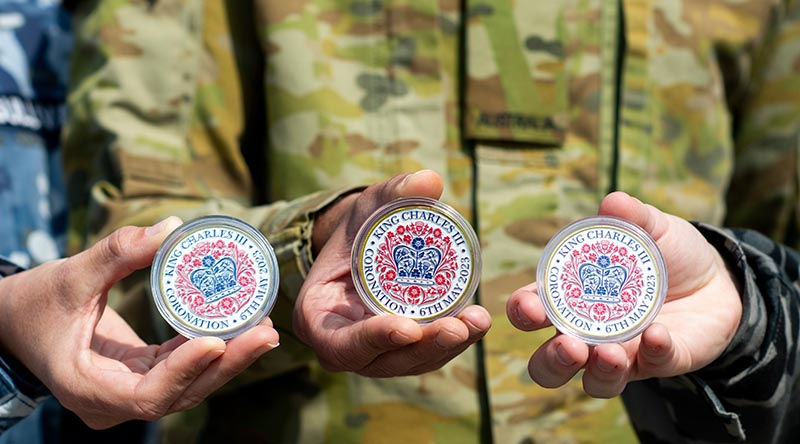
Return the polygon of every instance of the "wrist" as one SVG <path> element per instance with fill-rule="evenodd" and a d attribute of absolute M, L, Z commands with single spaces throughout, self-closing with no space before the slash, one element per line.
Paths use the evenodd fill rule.
<path fill-rule="evenodd" d="M 14 327 L 14 318 L 27 315 L 24 313 L 18 314 L 13 302 L 14 294 L 13 288 L 16 279 L 10 276 L 25 271 L 24 269 L 5 262 L 0 265 L 0 315 L 0 368 L 12 381 L 19 390 L 30 396 L 42 396 L 45 392 L 39 380 L 19 359 L 13 350 L 14 332 L 7 329 Z M 9 266 L 14 268 L 12 271 Z"/>
<path fill-rule="evenodd" d="M 322 209 L 316 214 L 311 237 L 312 256 L 316 257 L 322 248 L 327 242 L 344 217 L 349 211 L 360 193 L 356 190 L 342 195 L 333 202 Z"/>
<path fill-rule="evenodd" d="M 0 356 L 10 356 L 12 353 L 7 342 L 10 336 L 7 330 L 10 326 L 15 316 L 12 302 L 13 294 L 12 288 L 13 284 L 13 279 L 7 279 L 10 275 L 23 270 L 19 269 L 9 273 L 5 269 L 0 272 Z"/>
<path fill-rule="evenodd" d="M 739 242 L 726 230 L 702 223 L 693 223 L 716 252 L 718 263 L 717 267 L 718 271 L 717 276 L 722 285 L 719 291 L 735 294 L 735 298 L 730 298 L 730 303 L 726 305 L 728 315 L 735 316 L 735 322 L 725 348 L 717 359 L 699 371 L 705 374 L 715 374 L 726 366 L 733 356 L 739 356 L 742 352 L 742 347 L 753 337 L 754 333 L 747 320 L 752 318 L 752 310 L 758 310 L 754 304 L 762 302 L 753 297 L 752 283 L 748 281 L 747 260 Z"/>

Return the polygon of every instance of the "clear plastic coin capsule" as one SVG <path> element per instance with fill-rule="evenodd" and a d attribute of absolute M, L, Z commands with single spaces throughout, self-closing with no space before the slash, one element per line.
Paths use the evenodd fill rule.
<path fill-rule="evenodd" d="M 213 336 L 228 340 L 259 324 L 270 312 L 276 300 L 279 280 L 278 264 L 273 249 L 262 233 L 243 221 L 228 216 L 206 216 L 185 223 L 168 236 L 157 252 L 151 270 L 151 286 L 153 298 L 160 314 L 176 331 L 187 337 Z"/>
<path fill-rule="evenodd" d="M 639 335 L 654 319 L 663 305 L 668 286 L 665 262 L 655 242 L 648 233 L 633 223 L 615 217 L 597 216 L 578 220 L 562 228 L 546 245 L 537 269 L 537 290 L 548 317 L 552 323 L 560 332 L 574 336 L 589 344 L 625 342 Z"/>
<path fill-rule="evenodd" d="M 451 207 L 436 200 L 419 197 L 397 199 L 377 210 L 361 227 L 352 250 L 351 268 L 354 284 L 365 305 L 375 314 L 398 314 L 425 324 L 441 317 L 455 315 L 469 304 L 479 283 L 481 272 L 480 248 L 476 234 L 467 220 Z"/>

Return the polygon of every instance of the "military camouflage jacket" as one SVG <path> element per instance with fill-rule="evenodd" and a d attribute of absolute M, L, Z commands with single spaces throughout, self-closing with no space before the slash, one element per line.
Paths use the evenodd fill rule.
<path fill-rule="evenodd" d="M 278 248 L 282 292 L 272 316 L 282 335 L 281 345 L 196 410 L 163 420 L 165 441 L 228 439 L 280 442 L 499 442 L 631 442 L 637 440 L 619 400 L 596 400 L 583 395 L 579 378 L 557 391 L 533 385 L 527 373 L 527 358 L 553 331 L 524 334 L 513 328 L 505 317 L 505 300 L 514 289 L 535 280 L 535 267 L 545 244 L 566 222 L 595 213 L 600 200 L 609 190 L 622 189 L 662 209 L 694 221 L 756 228 L 772 238 L 796 246 L 798 227 L 798 61 L 800 26 L 793 1 L 560 0 L 552 1 L 472 0 L 329 0 L 206 2 L 196 0 L 80 2 L 75 11 L 77 34 L 65 145 L 66 166 L 72 201 L 72 242 L 77 246 L 124 224 L 147 224 L 173 213 L 185 217 L 222 212 L 248 220 L 261 229 Z M 372 379 L 321 371 L 312 354 L 290 332 L 292 301 L 311 261 L 308 243 L 315 213 L 338 195 L 336 190 L 375 182 L 419 168 L 436 169 L 446 180 L 444 199 L 471 220 L 480 235 L 484 265 L 478 299 L 493 315 L 494 325 L 484 340 L 438 371 L 415 377 Z M 727 425 L 748 397 L 702 373 L 648 384 L 655 394 L 694 392 L 693 408 L 718 410 Z M 145 272 L 119 286 L 111 301 L 147 338 L 163 340 L 173 334 L 150 303 Z M 680 433 L 698 437 L 714 425 L 680 422 Z M 731 441 L 740 437 L 733 426 L 712 440 Z M 745 332 L 741 340 L 759 340 Z"/>

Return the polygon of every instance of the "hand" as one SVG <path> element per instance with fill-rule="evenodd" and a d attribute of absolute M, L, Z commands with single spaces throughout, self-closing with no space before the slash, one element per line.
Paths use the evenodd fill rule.
<path fill-rule="evenodd" d="M 0 345 L 13 355 L 47 386 L 65 407 L 73 411 L 92 428 L 106 428 L 131 419 L 155 420 L 169 413 L 194 407 L 212 392 L 244 369 L 262 354 L 277 346 L 278 335 L 268 320 L 226 343 L 219 338 L 207 337 L 188 340 L 180 335 L 161 345 L 146 345 L 118 314 L 106 306 L 107 292 L 112 285 L 135 270 L 149 266 L 159 245 L 181 221 L 173 216 L 150 228 L 126 227 L 118 230 L 89 249 L 73 257 L 49 263 L 0 280 Z"/>
<path fill-rule="evenodd" d="M 351 371 L 365 376 L 384 377 L 419 374 L 437 369 L 480 339 L 488 331 L 492 320 L 485 308 L 475 305 L 467 307 L 455 317 L 445 317 L 425 325 L 398 315 L 374 315 L 366 309 L 353 285 L 350 269 L 350 256 L 353 243 L 361 224 L 379 207 L 399 197 L 421 196 L 438 199 L 442 191 L 442 180 L 435 172 L 425 170 L 411 175 L 400 175 L 386 182 L 371 186 L 359 194 L 347 196 L 319 218 L 328 218 L 320 226 L 332 227 L 330 237 L 324 244 L 300 291 L 294 313 L 294 330 L 301 339 L 315 350 L 322 366 L 331 371 Z"/>
<path fill-rule="evenodd" d="M 664 213 L 621 192 L 615 192 L 606 197 L 600 205 L 599 214 L 620 217 L 641 226 L 654 238 L 664 256 L 668 273 L 669 286 L 665 303 L 655 320 L 640 336 L 622 344 L 604 344 L 592 347 L 569 335 L 557 334 L 535 351 L 529 362 L 529 372 L 534 381 L 543 386 L 551 388 L 563 385 L 584 367 L 583 388 L 589 395 L 597 397 L 612 397 L 620 394 L 628 382 L 653 377 L 670 377 L 694 371 L 704 367 L 720 356 L 736 331 L 741 317 L 741 301 L 738 289 L 719 254 L 690 223 L 680 218 Z M 514 326 L 527 332 L 550 326 L 534 283 L 515 291 L 507 302 L 507 315 Z"/>

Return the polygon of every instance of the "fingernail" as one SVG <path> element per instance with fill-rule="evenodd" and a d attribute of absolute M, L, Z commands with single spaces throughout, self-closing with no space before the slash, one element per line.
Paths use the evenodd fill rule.
<path fill-rule="evenodd" d="M 513 309 L 514 314 L 518 323 L 525 327 L 529 327 L 533 325 L 533 323 L 529 320 L 527 316 L 523 316 L 521 311 L 519 305 L 516 305 Z"/>
<path fill-rule="evenodd" d="M 406 345 L 411 342 L 410 338 L 406 335 L 399 331 L 393 331 L 389 337 L 391 342 L 396 345 Z"/>
<path fill-rule="evenodd" d="M 477 332 L 483 330 L 483 329 L 478 326 L 469 319 L 463 319 L 463 321 L 467 326 L 469 331 L 472 332 Z"/>
<path fill-rule="evenodd" d="M 224 348 L 218 349 L 209 350 L 206 355 L 205 355 L 201 364 L 202 367 L 207 367 L 212 362 L 218 358 L 225 352 Z"/>
<path fill-rule="evenodd" d="M 451 333 L 446 331 L 441 331 L 435 337 L 434 341 L 438 347 L 444 350 L 449 350 L 455 346 L 450 339 L 456 336 Z"/>
<path fill-rule="evenodd" d="M 564 366 L 568 367 L 574 365 L 576 361 L 568 354 L 567 349 L 566 351 L 562 345 L 558 345 L 556 349 L 556 357 L 559 363 Z"/>
<path fill-rule="evenodd" d="M 280 343 L 266 343 L 259 347 L 258 352 L 259 355 L 267 352 L 279 347 Z"/>
<path fill-rule="evenodd" d="M 171 216 L 162 220 L 156 224 L 146 228 L 145 234 L 150 237 L 154 237 L 158 235 L 166 228 L 171 224 L 170 219 L 173 217 Z"/>
<path fill-rule="evenodd" d="M 663 353 L 662 348 L 661 346 L 647 343 L 645 343 L 646 350 L 649 354 L 654 355 L 658 355 Z"/>
<path fill-rule="evenodd" d="M 405 186 L 412 178 L 421 174 L 427 171 L 428 170 L 421 170 L 410 174 L 405 177 L 401 183 L 401 187 Z"/>
<path fill-rule="evenodd" d="M 610 373 L 617 369 L 616 365 L 614 365 L 608 362 L 602 360 L 598 360 L 597 363 L 597 367 L 604 372 Z"/>

